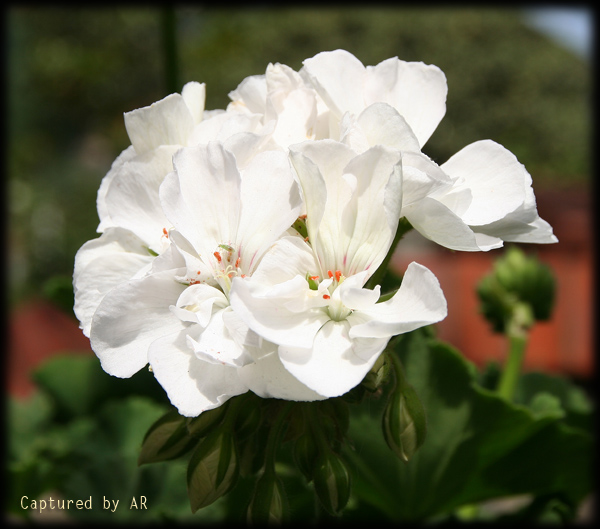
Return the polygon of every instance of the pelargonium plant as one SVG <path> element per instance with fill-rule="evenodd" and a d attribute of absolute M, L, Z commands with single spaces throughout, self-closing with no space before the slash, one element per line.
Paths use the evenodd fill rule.
<path fill-rule="evenodd" d="M 255 493 L 248 502 L 248 520 L 278 520 L 286 516 L 286 497 L 275 468 L 277 449 L 282 440 L 294 442 L 294 460 L 328 513 L 341 513 L 351 494 L 350 472 L 342 452 L 347 440 L 348 404 L 396 380 L 383 419 L 383 434 L 392 451 L 408 462 L 424 441 L 426 414 L 390 345 L 392 339 L 445 319 L 448 307 L 438 280 L 430 270 L 413 261 L 393 289 L 382 292 L 382 283 L 389 260 L 403 234 L 413 228 L 430 241 L 456 251 L 488 251 L 509 242 L 556 243 L 551 226 L 538 216 L 530 175 L 511 152 L 489 139 L 469 144 L 440 166 L 421 151 L 445 114 L 447 86 L 443 72 L 435 66 L 391 58 L 367 68 L 350 53 L 339 49 L 306 59 L 299 73 L 282 64 L 269 64 L 264 75 L 246 77 L 230 95 L 231 103 L 223 110 L 205 110 L 205 85 L 193 81 L 155 104 L 124 114 L 131 145 L 116 159 L 98 191 L 99 237 L 84 244 L 76 255 L 74 275 L 75 312 L 105 372 L 122 379 L 149 368 L 175 408 L 147 432 L 139 462 L 169 460 L 193 450 L 188 469 L 188 490 L 193 511 L 212 503 L 232 489 L 240 475 L 256 477 Z"/>

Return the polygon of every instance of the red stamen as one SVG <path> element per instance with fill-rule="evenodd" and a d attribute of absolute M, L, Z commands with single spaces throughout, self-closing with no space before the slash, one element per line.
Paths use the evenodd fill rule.
<path fill-rule="evenodd" d="M 241 277 L 241 278 L 245 278 L 246 276 L 246 274 L 242 274 Z"/>
<path fill-rule="evenodd" d="M 333 278 L 334 275 L 332 271 L 330 270 L 328 270 L 328 273 L 327 271 L 329 278 Z"/>
<path fill-rule="evenodd" d="M 323 297 L 323 299 L 327 299 L 326 300 L 330 299 L 330 296 L 326 294 L 324 294 Z"/>
<path fill-rule="evenodd" d="M 214 255 L 218 262 L 220 263 L 222 260 L 220 253 L 217 251 L 212 255 Z"/>
<path fill-rule="evenodd" d="M 167 238 L 169 237 L 168 232 L 166 228 L 163 228 L 163 232 L 164 236 L 168 237 Z"/>
<path fill-rule="evenodd" d="M 337 282 L 339 282 L 342 274 L 341 271 L 337 270 L 335 273 L 335 277 Z"/>
<path fill-rule="evenodd" d="M 320 278 L 318 277 L 320 276 L 316 275 L 314 276 L 310 276 L 310 279 L 314 281 Z"/>
<path fill-rule="evenodd" d="M 238 268 L 240 263 L 241 257 L 238 257 L 235 263 L 235 267 Z"/>

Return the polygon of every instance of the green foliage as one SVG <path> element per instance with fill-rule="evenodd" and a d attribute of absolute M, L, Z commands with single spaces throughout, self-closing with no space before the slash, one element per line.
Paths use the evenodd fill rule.
<path fill-rule="evenodd" d="M 168 410 L 163 395 L 156 399 L 150 391 L 139 389 L 158 386 L 155 381 L 137 375 L 130 380 L 117 380 L 103 372 L 96 358 L 64 356 L 49 360 L 35 373 L 41 389 L 26 401 L 10 400 L 8 404 L 8 449 L 7 454 L 8 486 L 7 509 L 11 516 L 30 517 L 39 513 L 21 509 L 21 498 L 26 495 L 30 501 L 46 494 L 55 499 L 92 499 L 92 510 L 71 508 L 60 513 L 70 519 L 107 523 L 147 523 L 151 521 L 186 520 L 214 521 L 223 514 L 218 506 L 204 510 L 200 516 L 192 517 L 185 485 L 185 462 L 181 460 L 138 467 L 137 462 L 144 434 L 158 418 Z M 109 501 L 119 501 L 117 507 L 105 508 L 104 498 Z M 143 495 L 147 509 L 140 508 Z M 135 497 L 137 506 L 130 508 Z"/>
<path fill-rule="evenodd" d="M 572 518 L 578 504 L 592 489 L 591 461 L 593 445 L 591 433 L 565 420 L 565 414 L 557 413 L 559 400 L 562 406 L 566 395 L 540 406 L 540 400 L 528 398 L 542 386 L 550 392 L 555 383 L 547 383 L 544 375 L 521 381 L 521 395 L 533 408 L 508 402 L 476 384 L 477 372 L 459 353 L 447 345 L 425 336 L 420 331 L 405 335 L 398 345 L 398 352 L 408 378 L 426 409 L 428 432 L 424 444 L 408 464 L 390 459 L 384 440 L 372 434 L 378 426 L 376 410 L 372 403 L 365 403 L 361 412 L 354 415 L 349 432 L 356 449 L 344 452 L 356 469 L 354 491 L 358 501 L 357 510 L 347 510 L 345 516 L 349 520 L 361 515 L 363 505 L 371 506 L 370 518 L 402 521 L 421 521 L 451 517 L 459 507 L 487 500 L 529 493 L 535 499 L 561 502 Z M 529 521 L 536 521 L 541 509 L 532 509 L 528 511 Z M 569 395 L 571 386 L 565 381 L 557 385 Z M 529 387 L 535 381 L 537 389 Z"/>
<path fill-rule="evenodd" d="M 386 404 L 393 396 L 394 387 L 366 390 L 354 399 L 339 398 L 310 403 L 285 403 L 248 394 L 233 398 L 227 404 L 206 414 L 207 420 L 180 418 L 164 400 L 139 391 L 138 384 L 156 385 L 152 379 L 116 380 L 102 372 L 95 358 L 61 357 L 46 362 L 35 374 L 41 389 L 28 402 L 10 400 L 8 412 L 8 464 L 9 480 L 8 511 L 14 516 L 32 516 L 32 511 L 19 508 L 23 495 L 32 500 L 44 494 L 67 499 L 93 499 L 93 510 L 68 510 L 67 515 L 80 521 L 143 523 L 155 521 L 234 522 L 281 519 L 285 510 L 293 522 L 314 522 L 315 500 L 321 505 L 321 519 L 347 521 L 430 521 L 456 519 L 542 522 L 573 519 L 579 504 L 592 490 L 593 407 L 583 391 L 563 378 L 534 373 L 520 377 L 512 404 L 479 384 L 482 375 L 453 348 L 435 339 L 426 329 L 403 335 L 394 347 L 402 366 L 406 383 L 424 411 L 427 421 L 427 436 L 407 462 L 394 456 L 380 430 Z M 528 495 L 530 501 L 515 512 L 491 515 L 479 503 L 517 495 Z M 129 509 L 133 498 L 145 498 L 148 509 Z M 120 501 L 114 512 L 102 508 L 103 498 Z M 113 381 L 128 390 L 114 391 Z M 143 462 L 160 461 L 138 467 L 140 455 Z"/>

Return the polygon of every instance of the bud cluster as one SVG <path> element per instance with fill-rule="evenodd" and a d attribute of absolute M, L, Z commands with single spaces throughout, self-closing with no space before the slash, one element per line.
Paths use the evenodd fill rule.
<path fill-rule="evenodd" d="M 343 397 L 311 402 L 288 402 L 276 399 L 262 399 L 250 392 L 233 398 L 222 405 L 192 418 L 182 416 L 174 409 L 156 421 L 146 434 L 138 461 L 139 465 L 175 459 L 190 454 L 187 472 L 188 495 L 193 513 L 213 503 L 233 489 L 240 478 L 255 480 L 254 487 L 246 511 L 247 522 L 252 525 L 278 524 L 289 518 L 289 504 L 285 489 L 285 481 L 276 470 L 279 449 L 285 445 L 290 449 L 291 460 L 307 485 L 311 486 L 322 511 L 332 516 L 340 516 L 350 500 L 352 483 L 351 469 L 343 451 L 353 449 L 349 437 L 350 407 L 369 397 L 377 399 L 385 392 L 387 382 L 394 381 L 383 415 L 383 434 L 390 448 L 405 462 L 411 458 L 422 443 L 425 435 L 424 411 L 414 390 L 406 381 L 398 361 L 389 354 L 383 354 L 359 386 Z"/>

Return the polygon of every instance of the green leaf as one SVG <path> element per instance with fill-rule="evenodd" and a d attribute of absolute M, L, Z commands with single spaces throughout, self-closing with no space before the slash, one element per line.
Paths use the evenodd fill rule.
<path fill-rule="evenodd" d="M 94 356 L 70 355 L 66 354 L 55 356 L 41 365 L 33 374 L 33 378 L 37 385 L 52 398 L 56 407 L 57 419 L 61 421 L 86 414 L 93 414 L 109 399 L 113 399 L 130 394 L 135 394 L 148 396 L 159 402 L 168 402 L 162 389 L 151 373 L 144 369 L 129 379 L 120 379 L 109 375 L 102 370 L 99 360 Z"/>
<path fill-rule="evenodd" d="M 564 377 L 535 372 L 523 374 L 519 380 L 515 391 L 514 402 L 533 408 L 535 399 L 541 398 L 537 395 L 544 394 L 551 395 L 557 399 L 564 414 L 564 423 L 575 428 L 580 428 L 592 434 L 594 430 L 593 406 L 590 399 L 582 388 L 571 383 Z"/>
<path fill-rule="evenodd" d="M 379 419 L 373 402 L 364 402 L 363 411 L 352 420 L 350 434 L 356 448 L 356 452 L 346 451 L 357 469 L 354 490 L 359 500 L 378 507 L 384 518 L 396 520 L 424 520 L 450 513 L 460 506 L 490 499 L 527 493 L 537 496 L 547 495 L 559 496 L 572 505 L 576 505 L 591 489 L 591 459 L 592 437 L 584 432 L 571 428 L 554 414 L 537 416 L 523 406 L 509 403 L 476 384 L 477 371 L 459 353 L 446 344 L 427 338 L 420 332 L 412 332 L 399 341 L 398 349 L 407 379 L 418 393 L 427 415 L 428 435 L 421 448 L 409 463 L 405 465 L 389 457 L 384 440 L 373 435 Z M 386 495 L 385 508 L 381 508 L 379 495 Z M 373 490 L 383 491 L 374 495 Z M 363 467 L 369 472 L 360 472 Z"/>

